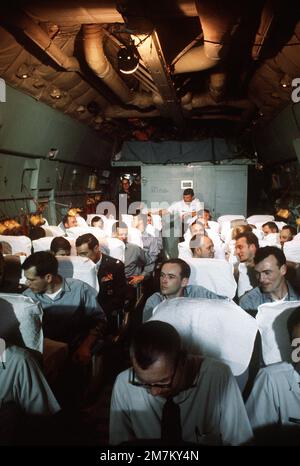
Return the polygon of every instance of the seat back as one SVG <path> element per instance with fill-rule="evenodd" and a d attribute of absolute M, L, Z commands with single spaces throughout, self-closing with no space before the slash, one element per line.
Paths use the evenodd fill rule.
<path fill-rule="evenodd" d="M 284 243 L 283 247 L 283 251 L 285 255 L 287 260 L 293 262 L 300 263 L 300 242 L 294 238 L 292 241 L 288 241 Z"/>
<path fill-rule="evenodd" d="M 120 260 L 124 263 L 125 263 L 125 245 L 122 241 L 117 238 L 112 238 L 108 237 L 110 238 L 106 238 L 105 242 L 106 242 L 108 249 L 108 255 L 109 255 L 114 258 Z"/>
<path fill-rule="evenodd" d="M 127 228 L 131 228 L 133 223 L 133 215 L 126 214 L 122 214 L 122 222 L 123 222 L 129 227 Z"/>
<path fill-rule="evenodd" d="M 79 227 L 73 227 L 66 229 L 67 237 L 77 239 L 78 237 L 87 233 L 91 233 L 92 234 L 98 239 L 104 238 L 106 236 L 104 231 L 99 228 L 95 227 L 91 227 L 85 226 L 87 227 L 83 227 L 77 226 Z"/>
<path fill-rule="evenodd" d="M 128 228 L 128 242 L 131 243 L 135 244 L 141 248 L 143 248 L 143 244 L 141 231 L 139 229 L 135 228 Z"/>
<path fill-rule="evenodd" d="M 260 247 L 271 246 L 276 246 L 280 247 L 280 240 L 279 233 L 270 233 L 261 240 L 259 240 L 259 245 Z"/>
<path fill-rule="evenodd" d="M 231 299 L 235 296 L 237 285 L 233 275 L 233 265 L 224 260 L 212 259 L 190 258 L 192 259 L 186 259 L 191 268 L 191 275 L 189 279 L 189 285 L 200 285 L 219 295 L 227 297 Z"/>
<path fill-rule="evenodd" d="M 225 222 L 231 222 L 233 220 L 245 220 L 245 217 L 242 215 L 235 215 L 232 214 L 228 215 L 223 215 L 217 218 L 218 223 L 222 225 Z"/>
<path fill-rule="evenodd" d="M 256 316 L 256 319 L 261 336 L 262 344 L 262 352 L 263 360 L 266 365 L 284 361 L 291 362 L 291 345 L 287 327 L 287 321 L 294 308 L 300 306 L 300 301 L 287 301 L 279 303 L 277 302 L 266 303 L 258 306 L 258 312 Z"/>
<path fill-rule="evenodd" d="M 86 228 L 88 225 L 85 219 L 79 215 L 76 215 L 76 218 L 78 227 L 81 227 Z"/>
<path fill-rule="evenodd" d="M 59 265 L 58 269 L 58 273 L 65 278 L 72 278 L 79 279 L 85 282 L 94 288 L 99 293 L 99 286 L 96 268 L 96 264 L 95 264 L 89 259 L 85 257 L 75 256 L 57 256 L 58 263 Z"/>
<path fill-rule="evenodd" d="M 21 253 L 20 252 L 27 254 L 25 255 L 30 255 L 31 253 L 31 241 L 29 237 L 25 236 L 18 236 L 0 235 L 0 242 L 6 243 L 11 247 L 11 251 L 8 252 L 11 254 Z"/>
<path fill-rule="evenodd" d="M 255 338 L 257 331 L 257 322 L 249 315 L 232 301 L 222 300 L 195 299 L 183 298 L 173 298 L 175 299 L 165 300 L 155 308 L 154 313 L 150 320 L 158 320 L 166 322 L 174 326 L 180 335 L 182 340 L 183 348 L 189 352 L 195 354 L 202 354 L 220 360 L 229 365 L 232 371 L 235 376 L 242 374 L 248 366 L 252 354 Z"/>
<path fill-rule="evenodd" d="M 152 214 L 152 222 L 153 226 L 156 230 L 161 231 L 162 229 L 162 220 L 160 215 L 156 214 Z"/>
<path fill-rule="evenodd" d="M 45 251 L 49 251 L 50 250 L 51 242 L 53 241 L 54 237 L 43 237 L 45 238 L 41 238 L 32 241 L 33 252 Z M 71 255 L 77 255 L 76 250 L 75 243 L 75 239 L 67 237 L 64 238 L 70 243 L 71 247 Z"/>
<path fill-rule="evenodd" d="M 42 226 L 46 233 L 46 237 L 51 236 L 49 237 L 61 236 L 65 235 L 65 233 L 63 229 L 58 226 L 54 225 L 49 225 L 45 226 Z"/>
<path fill-rule="evenodd" d="M 248 217 L 247 220 L 248 223 L 254 225 L 258 223 L 264 224 L 265 223 L 270 221 L 274 221 L 274 216 L 272 215 L 268 215 L 253 215 Z"/>
<path fill-rule="evenodd" d="M 0 325 L 1 332 L 0 333 L 1 338 L 19 346 L 24 346 L 42 353 L 43 349 L 42 317 L 43 313 L 39 304 L 34 303 L 32 299 L 23 295 L 0 293 L 1 320 Z"/>

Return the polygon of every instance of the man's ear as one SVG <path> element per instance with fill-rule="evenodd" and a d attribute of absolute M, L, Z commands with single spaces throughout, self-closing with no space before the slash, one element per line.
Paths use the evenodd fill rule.
<path fill-rule="evenodd" d="M 202 255 L 202 251 L 201 247 L 196 247 L 195 250 L 197 257 L 201 257 Z"/>
<path fill-rule="evenodd" d="M 284 276 L 286 275 L 287 271 L 287 265 L 285 264 L 283 264 L 280 268 L 281 275 Z"/>
<path fill-rule="evenodd" d="M 183 278 L 181 282 L 181 287 L 184 287 L 188 285 L 188 283 L 189 279 L 187 278 Z"/>
<path fill-rule="evenodd" d="M 49 273 L 44 276 L 46 277 L 44 277 L 47 282 L 50 283 L 53 281 L 53 274 Z"/>

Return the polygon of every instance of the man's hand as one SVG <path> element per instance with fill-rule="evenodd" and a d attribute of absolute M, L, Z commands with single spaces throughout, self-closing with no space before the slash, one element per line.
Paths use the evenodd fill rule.
<path fill-rule="evenodd" d="M 73 354 L 73 361 L 82 365 L 88 365 L 91 360 L 91 353 L 89 345 L 82 343 Z"/>
<path fill-rule="evenodd" d="M 142 275 L 138 275 L 130 277 L 128 282 L 130 286 L 131 285 L 136 285 L 140 283 L 144 280 L 145 277 Z"/>
<path fill-rule="evenodd" d="M 102 277 L 101 280 L 102 283 L 105 282 L 113 280 L 113 275 L 112 273 L 108 273 L 108 274 Z"/>

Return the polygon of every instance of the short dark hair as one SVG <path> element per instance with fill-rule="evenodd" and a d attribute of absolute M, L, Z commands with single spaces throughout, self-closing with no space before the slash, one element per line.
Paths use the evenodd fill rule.
<path fill-rule="evenodd" d="M 118 228 L 128 229 L 128 225 L 125 222 L 121 221 L 117 221 L 119 222 L 115 222 L 113 225 L 113 228 L 116 230 Z"/>
<path fill-rule="evenodd" d="M 194 196 L 194 192 L 192 188 L 186 188 L 183 192 L 183 196 L 190 195 Z"/>
<path fill-rule="evenodd" d="M 257 237 L 253 232 L 247 231 L 237 235 L 235 239 L 237 241 L 238 239 L 245 238 L 248 246 L 253 245 L 251 244 L 255 245 L 255 246 L 258 251 L 259 247 L 259 242 Z"/>
<path fill-rule="evenodd" d="M 40 226 L 34 226 L 29 229 L 29 233 L 28 234 L 29 238 L 33 241 L 44 237 L 46 236 L 46 231 Z"/>
<path fill-rule="evenodd" d="M 290 315 L 287 321 L 287 327 L 289 334 L 291 340 L 292 338 L 292 333 L 294 328 L 298 325 L 300 325 L 300 306 L 299 306 L 295 308 Z"/>
<path fill-rule="evenodd" d="M 254 257 L 254 264 L 256 265 L 260 262 L 267 258 L 267 257 L 271 255 L 275 256 L 276 259 L 279 267 L 286 264 L 286 258 L 282 250 L 275 246 L 267 246 L 258 249 Z"/>
<path fill-rule="evenodd" d="M 172 258 L 174 259 L 169 259 L 163 262 L 161 266 L 160 271 L 161 271 L 163 266 L 166 264 L 176 264 L 180 266 L 181 272 L 180 272 L 182 280 L 184 278 L 189 278 L 191 273 L 191 269 L 189 265 L 183 260 L 179 258 Z"/>
<path fill-rule="evenodd" d="M 101 221 L 103 225 L 104 222 L 103 219 L 99 216 L 94 216 L 91 220 L 91 225 L 96 222 Z"/>
<path fill-rule="evenodd" d="M 193 226 L 196 225 L 200 225 L 203 229 L 203 235 L 206 234 L 204 225 L 203 224 L 198 218 L 197 220 L 190 224 L 189 226 L 189 230 L 192 231 Z"/>
<path fill-rule="evenodd" d="M 82 246 L 84 244 L 88 244 L 88 248 L 91 250 L 96 246 L 98 245 L 99 247 L 99 242 L 97 238 L 92 234 L 91 233 L 87 233 L 77 237 L 77 238 L 75 242 L 75 246 L 78 247 Z"/>
<path fill-rule="evenodd" d="M 68 251 L 71 251 L 71 245 L 69 241 L 65 238 L 62 236 L 58 236 L 60 237 L 55 237 L 52 241 L 50 245 L 50 251 L 54 253 L 55 254 L 61 249 Z"/>
<path fill-rule="evenodd" d="M 277 232 L 279 231 L 278 227 L 275 222 L 270 221 L 265 223 L 262 226 L 262 228 L 266 226 L 267 226 L 271 229 L 273 229 Z"/>
<path fill-rule="evenodd" d="M 165 322 L 153 320 L 145 323 L 138 327 L 136 332 L 133 337 L 130 347 L 130 355 L 134 357 L 139 367 L 145 370 L 155 362 L 161 355 L 165 355 L 171 362 L 175 363 L 180 354 L 181 348 L 181 339 L 176 329 L 171 325 Z"/>
<path fill-rule="evenodd" d="M 58 268 L 58 262 L 55 256 L 51 252 L 47 251 L 40 251 L 34 253 L 27 257 L 22 266 L 22 270 L 27 270 L 32 267 L 35 267 L 37 276 L 42 277 L 49 273 L 57 276 Z"/>
<path fill-rule="evenodd" d="M 297 234 L 297 230 L 294 226 L 290 225 L 286 225 L 282 227 L 282 230 L 289 230 L 291 232 L 292 236 L 295 236 Z"/>

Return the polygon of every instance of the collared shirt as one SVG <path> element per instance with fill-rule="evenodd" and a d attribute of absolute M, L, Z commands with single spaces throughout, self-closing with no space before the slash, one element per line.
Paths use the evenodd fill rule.
<path fill-rule="evenodd" d="M 257 287 L 246 293 L 240 300 L 239 304 L 242 308 L 254 317 L 257 315 L 258 306 L 265 303 L 275 302 L 270 293 L 263 293 L 259 287 Z M 286 282 L 288 289 L 288 293 L 284 300 L 285 301 L 296 301 L 300 300 L 300 296 L 291 286 L 287 280 Z"/>
<path fill-rule="evenodd" d="M 101 323 L 107 321 L 104 312 L 97 300 L 97 292 L 91 286 L 80 280 L 69 278 L 66 279 L 62 278 L 62 288 L 60 292 L 53 300 L 44 293 L 34 293 L 28 288 L 23 294 L 30 297 L 36 302 L 40 303 L 44 312 L 43 323 L 44 336 L 54 340 L 63 341 L 73 346 L 77 337 L 89 334 L 93 334 L 97 335 L 100 331 Z"/>
<path fill-rule="evenodd" d="M 154 237 L 150 235 L 146 232 L 143 232 L 142 235 L 143 248 L 144 250 L 147 254 L 147 265 L 144 266 L 142 274 L 147 278 L 151 276 L 151 275 L 154 270 L 156 263 L 156 261 L 160 251 L 160 246 L 159 239 L 161 238 Z"/>
<path fill-rule="evenodd" d="M 173 397 L 174 402 L 179 405 L 180 409 L 182 432 L 183 441 L 209 445 L 224 444 L 237 445 L 249 441 L 252 436 L 252 431 L 246 412 L 239 388 L 228 366 L 210 358 L 204 358 L 192 387 L 182 391 L 177 395 Z M 160 439 L 161 433 L 161 423 L 162 409 L 167 399 L 160 396 L 154 396 L 142 387 L 134 386 L 129 383 L 130 369 L 127 370 L 118 375 L 113 389 L 110 413 L 110 444 L 116 445 L 122 442 L 138 439 Z"/>
<path fill-rule="evenodd" d="M 168 212 L 173 213 L 177 213 L 181 214 L 186 213 L 199 212 L 203 207 L 203 203 L 200 202 L 198 198 L 195 198 L 189 203 L 184 202 L 184 200 L 179 201 L 174 203 L 168 208 Z"/>
<path fill-rule="evenodd" d="M 284 362 L 270 365 L 260 370 L 255 381 L 254 386 L 246 403 L 246 407 L 251 424 L 253 429 L 260 427 L 279 424 L 294 426 L 300 425 L 300 376 L 291 363 Z"/>
<path fill-rule="evenodd" d="M 14 346 L 6 348 L 5 354 L 6 358 L 5 365 L 5 369 L 0 363 L 0 408 L 2 403 L 15 402 L 26 414 L 41 415 L 46 415 L 53 414 L 59 411 L 60 407 L 53 394 L 44 375 L 32 354 L 28 350 Z"/>
<path fill-rule="evenodd" d="M 183 293 L 183 297 L 193 298 L 212 299 L 228 299 L 228 298 L 216 294 L 212 292 L 204 287 L 195 285 L 189 285 L 184 288 Z M 143 312 L 143 322 L 147 321 L 153 315 L 153 311 L 155 307 L 167 298 L 161 292 L 156 292 L 147 299 Z"/>
<path fill-rule="evenodd" d="M 102 253 L 101 256 L 97 263 L 95 264 L 96 266 L 96 271 L 98 274 L 99 269 L 101 265 L 102 259 Z"/>
<path fill-rule="evenodd" d="M 125 243 L 125 277 L 128 278 L 135 275 L 139 275 L 143 274 L 143 269 L 147 262 L 147 257 L 145 251 L 138 246 L 134 244 L 130 243 Z"/>

